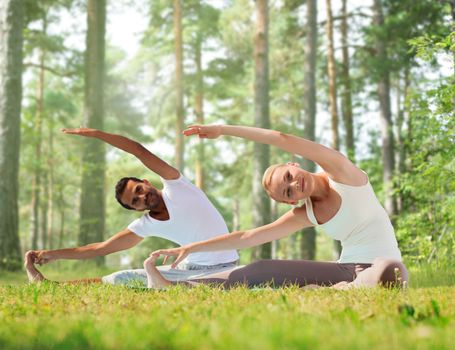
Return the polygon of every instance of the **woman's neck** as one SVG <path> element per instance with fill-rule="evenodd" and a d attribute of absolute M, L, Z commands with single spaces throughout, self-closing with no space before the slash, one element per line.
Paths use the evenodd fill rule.
<path fill-rule="evenodd" d="M 329 196 L 330 192 L 330 188 L 329 184 L 328 177 L 325 172 L 320 172 L 322 173 L 313 173 L 312 175 L 314 183 L 314 186 L 313 191 L 310 196 L 310 198 L 314 201 L 320 201 L 325 199 Z"/>

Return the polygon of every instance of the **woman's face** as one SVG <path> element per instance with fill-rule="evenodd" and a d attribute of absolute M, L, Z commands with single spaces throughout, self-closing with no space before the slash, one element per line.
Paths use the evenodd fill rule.
<path fill-rule="evenodd" d="M 298 201 L 309 197 L 312 191 L 314 185 L 314 181 L 311 173 L 301 169 L 297 163 L 290 163 L 278 167 L 273 171 L 268 188 L 273 198 L 277 201 L 294 205 L 298 203 Z"/>

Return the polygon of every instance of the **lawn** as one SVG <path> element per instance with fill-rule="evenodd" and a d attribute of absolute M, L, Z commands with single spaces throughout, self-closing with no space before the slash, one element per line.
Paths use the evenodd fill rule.
<path fill-rule="evenodd" d="M 455 349 L 455 273 L 450 270 L 436 274 L 434 268 L 411 269 L 412 285 L 406 290 L 388 290 L 380 288 L 365 290 L 338 291 L 329 289 L 309 290 L 304 291 L 294 287 L 279 289 L 266 288 L 251 290 L 239 287 L 229 291 L 203 286 L 190 289 L 177 286 L 165 291 L 133 289 L 117 286 L 95 285 L 66 285 L 51 283 L 27 285 L 19 274 L 2 274 L 0 278 L 0 349 L 234 349 Z M 96 272 L 85 270 L 87 278 Z M 53 275 L 48 267 L 47 275 Z"/>

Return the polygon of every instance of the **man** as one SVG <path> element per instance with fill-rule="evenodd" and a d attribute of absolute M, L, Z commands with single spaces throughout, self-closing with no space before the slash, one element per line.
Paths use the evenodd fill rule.
<path fill-rule="evenodd" d="M 126 228 L 105 241 L 80 247 L 54 250 L 27 251 L 25 258 L 25 265 L 30 282 L 44 280 L 42 275 L 33 264 L 43 264 L 60 259 L 87 259 L 106 255 L 136 246 L 144 237 L 155 236 L 165 238 L 181 245 L 208 239 L 229 232 L 223 218 L 203 192 L 195 186 L 177 170 L 136 142 L 125 137 L 93 129 L 78 128 L 76 129 L 63 129 L 63 133 L 89 137 L 94 137 L 135 156 L 149 169 L 160 176 L 164 188 L 160 191 L 147 181 L 132 177 L 123 178 L 116 184 L 116 198 L 121 205 L 127 209 L 145 212 L 141 218 L 135 220 Z M 232 268 L 238 262 L 238 254 L 234 249 L 220 252 L 212 252 L 191 254 L 177 269 L 170 269 L 168 265 L 161 268 L 162 275 L 171 280 L 180 280 L 210 272 Z M 115 284 L 124 284 L 136 279 L 147 284 L 147 275 L 143 269 L 121 271 L 101 278 L 73 282 L 101 282 Z"/>

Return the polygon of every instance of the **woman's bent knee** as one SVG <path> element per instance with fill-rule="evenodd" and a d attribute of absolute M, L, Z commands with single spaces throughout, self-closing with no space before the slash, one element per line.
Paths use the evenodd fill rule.
<path fill-rule="evenodd" d="M 397 260 L 387 259 L 379 262 L 378 268 L 380 268 L 380 276 L 379 281 L 381 285 L 388 287 L 400 287 L 404 286 L 408 283 L 409 279 L 407 270 L 404 264 Z"/>

